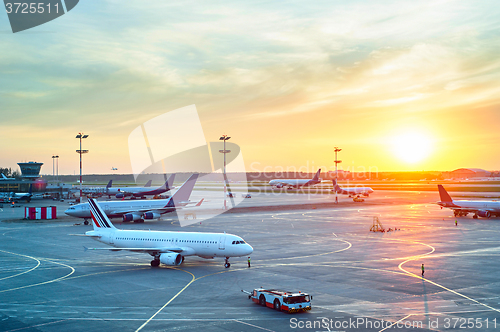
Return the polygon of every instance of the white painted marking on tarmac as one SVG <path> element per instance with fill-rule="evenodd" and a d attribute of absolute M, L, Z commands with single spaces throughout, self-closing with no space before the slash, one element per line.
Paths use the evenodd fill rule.
<path fill-rule="evenodd" d="M 275 331 L 264 328 L 259 326 L 244 322 L 237 320 L 235 320 L 235 322 L 239 322 L 239 323 L 254 327 L 262 330 L 273 332 L 275 332 Z"/>
<path fill-rule="evenodd" d="M 215 313 L 205 312 L 203 313 L 191 313 L 191 315 L 215 315 Z"/>

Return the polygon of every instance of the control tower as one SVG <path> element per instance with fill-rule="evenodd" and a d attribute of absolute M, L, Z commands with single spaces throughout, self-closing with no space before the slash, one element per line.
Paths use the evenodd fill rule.
<path fill-rule="evenodd" d="M 30 162 L 22 163 L 18 163 L 19 166 L 22 174 L 22 178 L 25 179 L 29 179 L 34 180 L 40 177 L 39 173 L 40 175 L 41 166 L 44 164 L 31 161 Z"/>

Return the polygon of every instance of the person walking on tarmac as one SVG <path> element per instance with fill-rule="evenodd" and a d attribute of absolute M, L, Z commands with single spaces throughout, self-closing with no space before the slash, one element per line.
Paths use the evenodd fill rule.
<path fill-rule="evenodd" d="M 455 220 L 455 226 L 458 226 L 458 220 Z"/>
<path fill-rule="evenodd" d="M 252 267 L 251 266 L 251 259 L 249 256 L 247 262 L 248 260 L 248 268 Z"/>
<path fill-rule="evenodd" d="M 422 273 L 422 277 L 424 277 L 424 273 L 425 271 L 423 262 L 421 268 Z"/>

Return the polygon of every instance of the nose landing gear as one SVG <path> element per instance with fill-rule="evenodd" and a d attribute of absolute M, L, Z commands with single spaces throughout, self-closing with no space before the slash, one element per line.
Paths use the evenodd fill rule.
<path fill-rule="evenodd" d="M 228 262 L 229 258 L 230 257 L 226 257 L 225 260 L 225 265 L 224 263 L 225 268 L 228 268 L 232 265 Z"/>

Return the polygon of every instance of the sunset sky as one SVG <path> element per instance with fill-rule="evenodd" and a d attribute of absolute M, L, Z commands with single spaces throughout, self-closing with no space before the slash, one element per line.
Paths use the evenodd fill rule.
<path fill-rule="evenodd" d="M 444 171 L 467 166 L 500 171 L 500 5 L 495 1 L 204 1 L 82 0 L 72 11 L 53 21 L 13 35 L 6 13 L 0 14 L 0 133 L 2 149 L 0 166 L 16 169 L 19 161 L 44 162 L 42 173 L 52 174 L 52 154 L 59 154 L 59 174 L 79 173 L 77 132 L 89 134 L 83 146 L 91 152 L 84 156 L 84 173 L 131 173 L 128 140 L 130 133 L 143 123 L 161 114 L 194 104 L 198 110 L 206 141 L 216 141 L 223 133 L 231 136 L 231 142 L 240 145 L 247 171 L 306 166 L 311 173 L 318 167 L 334 168 L 334 146 L 341 148 L 342 169 L 353 170 L 405 171 L 409 170 Z"/>

